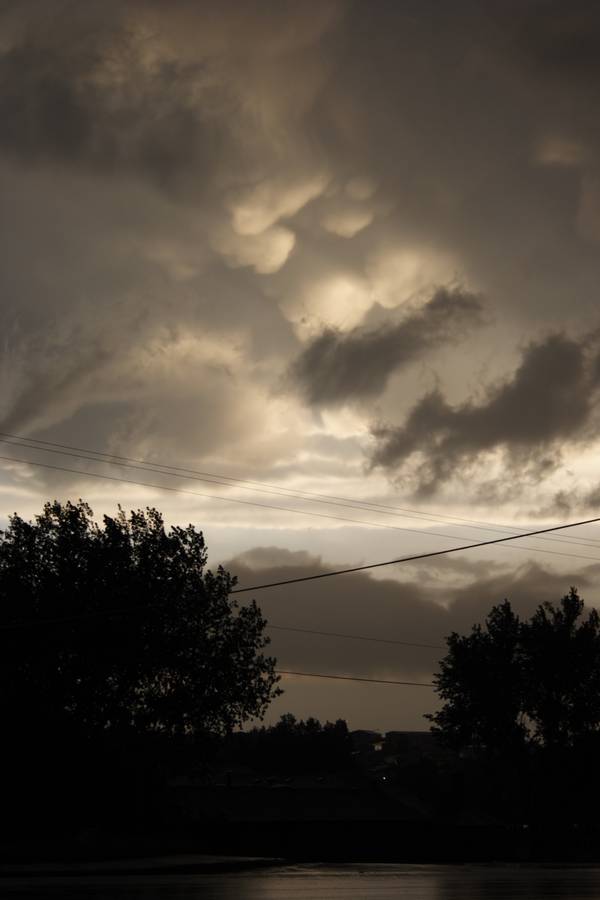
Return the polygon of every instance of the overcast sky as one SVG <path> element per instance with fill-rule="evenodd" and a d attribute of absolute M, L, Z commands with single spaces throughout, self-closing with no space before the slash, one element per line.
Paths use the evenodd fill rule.
<path fill-rule="evenodd" d="M 600 497 L 600 119 L 600 8 L 597 3 L 544 0 L 388 0 L 172 0 L 0 0 L 0 431 L 251 482 L 231 487 L 0 444 L 0 454 L 57 468 L 0 460 L 0 526 L 12 511 L 33 517 L 47 498 L 87 498 L 97 514 L 155 504 L 171 524 L 192 522 L 205 532 L 212 566 L 225 561 L 244 586 L 498 537 L 483 525 L 530 529 L 596 516 Z M 272 624 L 437 645 L 451 629 L 466 630 L 507 595 L 521 613 L 577 584 L 588 602 L 599 602 L 600 531 L 594 525 L 558 538 L 524 541 L 525 549 L 480 550 L 255 594 Z M 430 689 L 286 677 L 271 712 L 348 719 L 350 727 L 421 728 L 434 700 Z M 429 682 L 438 650 L 271 630 L 281 669 Z M 147 483 L 134 485 L 85 473 Z"/>

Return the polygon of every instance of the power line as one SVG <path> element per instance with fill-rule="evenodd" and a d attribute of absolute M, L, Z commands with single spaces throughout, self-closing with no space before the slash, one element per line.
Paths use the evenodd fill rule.
<path fill-rule="evenodd" d="M 66 616 L 5 623 L 0 623 L 0 631 L 6 631 L 35 628 L 43 628 L 55 625 L 71 624 L 77 622 L 92 619 L 141 614 L 160 607 L 136 606 L 94 611 Z M 310 629 L 272 624 L 267 621 L 266 628 L 272 630 L 295 632 L 314 635 L 404 646 L 422 649 L 429 649 L 444 650 L 444 646 L 373 637 L 369 636 Z"/>
<path fill-rule="evenodd" d="M 138 606 L 100 610 L 67 616 L 19 621 L 7 623 L 0 623 L 0 631 L 15 630 L 44 627 L 55 625 L 69 624 L 90 619 L 139 614 L 162 608 L 158 606 Z M 414 648 L 444 650 L 443 646 L 374 637 L 369 636 L 335 632 L 272 624 L 267 621 L 266 628 L 270 630 L 274 630 L 303 633 L 307 634 L 405 646 Z"/>
<path fill-rule="evenodd" d="M 83 459 L 147 471 L 229 487 L 241 487 L 241 489 L 287 497 L 366 511 L 374 511 L 386 515 L 441 523 L 446 518 L 462 523 L 467 528 L 505 533 L 508 527 L 446 514 L 431 514 L 413 509 L 369 502 L 297 489 L 289 489 L 263 482 L 242 479 L 216 473 L 212 473 L 161 463 L 151 463 L 145 460 L 112 454 L 94 449 L 85 448 L 8 433 L 0 432 L 0 442 L 44 452 L 57 453 Z M 595 539 L 572 540 L 567 538 L 558 539 L 566 543 L 571 543 L 583 546 L 592 546 L 598 543 Z M 303 515 L 311 514 L 303 510 L 295 510 Z M 414 529 L 404 529 L 409 531 L 424 532 Z M 84 456 L 80 454 L 94 454 L 94 456 Z M 257 486 L 248 488 L 245 484 Z"/>
<path fill-rule="evenodd" d="M 441 536 L 456 540 L 461 540 L 457 536 L 447 535 L 435 535 L 431 532 L 426 532 L 416 529 L 409 529 L 383 523 L 377 523 L 329 514 L 302 510 L 281 506 L 202 492 L 166 485 L 161 485 L 113 476 L 102 473 L 98 473 L 31 460 L 0 455 L 0 459 L 48 469 L 103 479 L 111 481 L 196 496 L 271 510 L 295 513 L 332 520 L 342 521 L 369 527 L 377 527 L 405 531 L 413 531 L 418 534 L 430 534 L 434 536 Z M 135 467 L 119 463 L 130 468 Z M 597 559 L 585 556 L 586 559 Z M 98 463 L 102 460 L 92 460 Z M 165 472 L 160 474 L 169 475 Z"/>
<path fill-rule="evenodd" d="M 235 589 L 231 593 L 240 593 L 314 580 L 382 567 L 403 562 L 414 561 L 466 550 L 548 533 L 599 522 L 600 517 L 577 522 L 489 540 L 400 558 L 392 560 L 291 579 Z M 208 497 L 213 496 L 169 486 L 139 482 L 99 473 L 94 473 L 6 456 L 0 456 L 0 459 L 62 471 L 147 487 Z M 375 641 L 390 642 L 385 640 L 331 632 L 311 632 L 307 629 L 294 629 L 286 627 L 286 630 L 305 631 L 309 633 L 329 634 L 333 636 Z M 114 610 L 90 615 L 108 615 L 125 613 L 130 610 Z M 567 554 L 556 551 L 539 551 L 566 556 L 575 556 L 575 554 Z M 236 500 L 216 496 L 215 499 L 231 500 L 232 502 L 249 503 L 249 501 Z M 20 623 L 15 623 L 7 627 L 21 627 Z M 597 560 L 592 557 L 578 556 L 578 558 Z M 432 649 L 443 649 L 440 647 L 430 645 Z M 283 630 L 284 626 L 271 626 Z M 68 617 L 65 621 L 71 621 L 73 617 Z M 276 509 L 284 509 L 281 507 L 268 507 Z M 455 540 L 457 536 L 447 536 Z M 535 548 L 518 548 L 522 549 L 537 549 Z M 396 642 L 407 644 L 409 642 Z"/>
<path fill-rule="evenodd" d="M 383 567 L 404 562 L 414 561 L 496 544 L 522 538 L 535 536 L 541 533 L 547 533 L 599 522 L 600 517 L 563 525 L 555 526 L 526 533 L 503 537 L 445 549 L 399 558 L 382 562 L 369 564 L 338 570 L 262 584 L 232 590 L 232 594 L 248 592 L 291 584 L 312 581 L 325 578 Z"/>
<path fill-rule="evenodd" d="M 494 539 L 405 557 L 328 572 L 236 589 L 229 593 L 234 594 L 305 582 L 412 561 L 444 555 L 455 552 L 517 540 L 524 537 L 532 537 L 599 522 L 600 516 L 590 519 Z M 92 473 L 0 455 L 1 459 L 44 467 L 50 469 L 88 475 L 105 479 L 174 491 L 195 494 L 200 492 L 183 491 L 183 489 L 137 482 L 97 473 Z M 294 672 L 286 670 L 277 670 L 278 674 L 389 684 L 396 684 L 433 687 L 431 684 L 363 678 L 353 676 L 329 675 L 318 673 Z M 297 631 L 389 643 L 409 644 L 405 642 L 395 641 L 329 632 L 320 632 L 283 626 L 271 626 L 280 630 Z M 120 614 L 126 610 L 113 610 L 89 614 L 88 616 Z M 27 623 L 15 623 L 2 627 L 6 629 L 24 627 Z M 61 620 L 53 620 L 63 622 L 72 621 L 80 617 L 66 617 Z M 422 645 L 412 644 L 412 646 L 429 646 L 433 649 L 443 649 L 429 645 Z M 244 503 L 249 501 L 236 501 Z M 203 494 L 199 496 L 211 496 Z M 49 620 L 42 624 L 48 624 Z"/>
<path fill-rule="evenodd" d="M 43 627 L 53 624 L 66 624 L 84 619 L 95 618 L 101 616 L 119 615 L 144 611 L 143 607 L 128 609 L 112 610 L 58 618 L 24 622 L 10 623 L 0 625 L 0 631 L 14 630 L 22 628 Z M 433 687 L 431 684 L 366 678 L 366 677 L 290 671 L 276 669 L 276 673 L 282 675 L 290 675 L 308 677 L 387 684 Z M 354 635 L 338 634 L 327 632 L 308 631 L 312 634 L 321 634 L 339 637 L 350 637 L 355 639 L 397 644 L 416 647 L 433 647 L 433 645 L 413 644 L 407 642 L 387 640 Z M 282 626 L 271 626 L 281 630 L 300 631 L 306 631 L 306 629 L 289 628 Z"/>
<path fill-rule="evenodd" d="M 398 645 L 416 648 L 444 650 L 444 646 L 419 643 L 390 639 L 386 639 L 368 636 L 319 630 L 301 628 L 297 627 L 276 625 L 267 622 L 267 629 L 302 633 L 314 635 L 341 638 L 371 642 Z"/>
<path fill-rule="evenodd" d="M 304 672 L 284 670 L 277 669 L 275 672 L 281 675 L 285 675 L 342 680 L 358 682 L 364 682 L 380 684 L 400 685 L 426 687 L 434 687 L 433 683 L 427 683 L 368 678 L 364 677 L 331 674 Z"/>
<path fill-rule="evenodd" d="M 271 510 L 287 512 L 345 522 L 368 527 L 384 528 L 431 537 L 441 537 L 451 540 L 461 540 L 460 536 L 436 532 L 353 519 L 348 517 L 297 509 L 201 492 L 167 485 L 161 485 L 67 467 L 54 465 L 37 461 L 0 455 L 0 459 L 43 468 L 139 486 L 180 493 Z M 538 552 L 554 555 L 600 562 L 598 558 L 585 555 L 534 547 L 510 547 L 531 553 Z M 471 545 L 469 547 L 483 545 L 487 543 L 501 543 L 507 540 L 534 535 L 543 534 L 552 529 L 542 529 L 537 531 L 519 534 Z M 123 463 L 118 464 L 130 468 L 141 468 Z M 93 460 L 89 457 L 79 456 L 79 458 L 102 462 L 102 460 Z M 27 446 L 27 449 L 40 449 Z M 145 471 L 157 471 L 150 469 L 145 469 Z M 416 559 L 422 557 L 410 557 Z M 458 550 L 463 548 L 453 548 Z"/>
<path fill-rule="evenodd" d="M 133 607 L 99 611 L 95 612 L 49 619 L 31 620 L 24 622 L 0 624 L 0 631 L 7 631 L 25 628 L 47 627 L 56 624 L 68 624 L 78 621 L 115 615 L 124 615 L 147 611 L 149 607 Z M 285 626 L 269 625 L 268 622 L 266 627 L 281 630 L 346 638 L 407 646 L 420 648 L 443 649 L 441 646 L 415 643 L 403 641 L 323 631 L 318 631 Z M 275 670 L 277 674 L 376 683 L 421 686 L 434 686 L 422 683 L 374 679 L 363 677 L 317 673 L 295 672 L 287 670 Z"/>

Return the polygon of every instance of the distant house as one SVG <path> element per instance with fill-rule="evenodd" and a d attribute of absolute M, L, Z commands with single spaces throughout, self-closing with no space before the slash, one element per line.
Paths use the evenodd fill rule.
<path fill-rule="evenodd" d="M 364 730 L 357 730 L 350 732 L 350 736 L 354 753 L 365 754 L 375 752 L 379 752 L 383 749 L 384 739 L 382 734 L 376 731 Z"/>
<path fill-rule="evenodd" d="M 441 746 L 435 734 L 429 731 L 390 731 L 385 734 L 382 751 L 386 762 L 405 765 L 424 760 L 428 760 L 436 762 L 446 760 L 449 752 Z"/>

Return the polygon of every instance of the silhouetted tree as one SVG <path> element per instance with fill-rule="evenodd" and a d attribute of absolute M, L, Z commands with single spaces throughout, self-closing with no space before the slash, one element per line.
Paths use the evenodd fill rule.
<path fill-rule="evenodd" d="M 563 598 L 558 609 L 545 602 L 521 629 L 521 646 L 523 674 L 526 690 L 524 694 L 524 709 L 531 726 L 531 738 L 544 747 L 557 749 L 573 747 L 597 733 L 600 725 L 600 618 L 594 608 L 582 619 L 584 603 L 572 587 L 569 594 Z"/>
<path fill-rule="evenodd" d="M 14 514 L 6 531 L 0 534 L 0 717 L 4 735 L 76 732 L 89 738 L 125 733 L 178 737 L 208 732 L 225 733 L 250 717 L 261 716 L 273 696 L 279 694 L 273 659 L 262 652 L 269 640 L 262 634 L 266 623 L 254 602 L 240 607 L 229 594 L 236 580 L 220 567 L 215 574 L 205 570 L 207 556 L 203 536 L 192 525 L 165 530 L 161 514 L 154 508 L 105 518 L 103 528 L 94 523 L 89 505 L 48 503 L 32 523 Z"/>
<path fill-rule="evenodd" d="M 521 624 L 506 601 L 492 609 L 483 627 L 475 624 L 470 635 L 463 636 L 453 633 L 447 639 L 448 653 L 440 663 L 440 672 L 433 677 L 436 689 L 444 703 L 437 713 L 427 716 L 433 723 L 433 731 L 440 733 L 446 743 L 457 748 L 468 748 L 477 752 L 493 748 L 502 749 L 518 745 L 524 740 L 526 731 L 523 719 L 523 674 L 519 645 Z"/>
<path fill-rule="evenodd" d="M 567 748 L 596 734 L 600 727 L 600 618 L 594 609 L 582 620 L 584 604 L 572 587 L 556 608 L 550 603 L 542 604 L 528 622 L 520 622 L 507 600 L 492 609 L 483 627 L 475 624 L 470 635 L 451 634 L 447 639 L 448 651 L 434 680 L 443 705 L 437 713 L 427 716 L 436 732 L 450 745 L 480 753 L 503 753 L 528 747 Z"/>

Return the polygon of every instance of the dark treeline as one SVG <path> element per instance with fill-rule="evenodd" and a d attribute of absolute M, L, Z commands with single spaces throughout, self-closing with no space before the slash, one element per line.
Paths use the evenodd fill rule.
<path fill-rule="evenodd" d="M 353 766 L 352 745 L 346 722 L 342 720 L 321 724 L 317 719 L 297 720 L 292 714 L 285 714 L 275 726 L 257 728 L 232 733 L 222 740 L 220 759 L 235 765 L 244 765 L 257 772 L 277 774 L 328 773 L 342 771 Z"/>
<path fill-rule="evenodd" d="M 239 773 L 238 787 L 269 788 L 281 780 L 280 791 L 302 789 L 301 774 L 316 792 L 322 784 L 349 794 L 335 801 L 341 809 L 352 791 L 365 791 L 365 802 L 387 819 L 442 827 L 479 824 L 497 827 L 594 827 L 600 795 L 600 618 L 594 609 L 588 612 L 574 588 L 558 604 L 543 603 L 528 620 L 520 620 L 507 601 L 492 608 L 487 620 L 466 635 L 451 634 L 434 682 L 443 705 L 429 718 L 433 734 L 425 749 L 402 752 L 387 738 L 381 750 L 354 745 L 344 721 L 323 723 L 286 716 L 270 727 L 247 727 L 261 718 L 279 691 L 274 659 L 267 654 L 266 623 L 254 601 L 239 605 L 230 594 L 236 579 L 223 570 L 207 571 L 203 535 L 193 527 L 167 529 L 156 509 L 108 517 L 98 526 L 86 504 L 48 504 L 33 523 L 14 515 L 0 538 L 0 707 L 4 769 L 2 839 L 52 834 L 76 834 L 90 827 L 130 829 L 179 825 L 173 783 L 214 794 L 226 774 Z M 252 804 L 277 805 L 257 795 L 239 813 L 251 818 Z M 333 808 L 312 796 L 313 809 Z"/>

